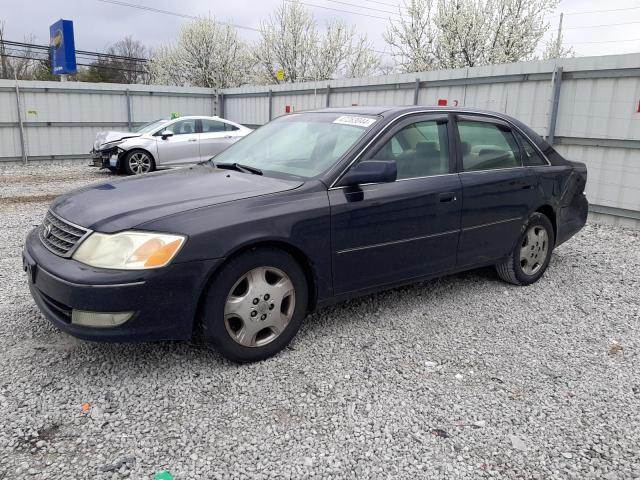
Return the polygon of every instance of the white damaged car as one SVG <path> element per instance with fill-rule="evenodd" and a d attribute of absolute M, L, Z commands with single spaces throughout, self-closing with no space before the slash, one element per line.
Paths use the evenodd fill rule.
<path fill-rule="evenodd" d="M 252 130 L 239 124 L 217 117 L 195 116 L 187 116 L 174 119 L 161 119 L 144 125 L 134 132 L 104 131 L 97 134 L 92 151 L 93 165 L 132 175 L 147 173 L 161 167 L 171 167 L 186 164 L 191 164 L 207 160 L 222 151 L 241 138 L 249 134 Z"/>

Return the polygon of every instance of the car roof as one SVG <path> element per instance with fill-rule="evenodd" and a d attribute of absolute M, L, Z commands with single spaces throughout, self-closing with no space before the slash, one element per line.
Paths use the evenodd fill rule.
<path fill-rule="evenodd" d="M 391 119 L 403 114 L 415 112 L 422 112 L 426 111 L 433 112 L 488 115 L 497 118 L 501 119 L 516 126 L 527 134 L 528 137 L 542 149 L 550 147 L 542 137 L 531 128 L 517 119 L 503 113 L 482 109 L 466 107 L 436 106 L 432 105 L 418 105 L 414 106 L 398 106 L 394 107 L 382 106 L 364 106 L 336 107 L 312 110 L 308 112 L 314 113 L 327 112 L 326 113 L 372 115 L 381 116 L 386 119 Z"/>
<path fill-rule="evenodd" d="M 416 105 L 414 106 L 364 106 L 336 107 L 317 109 L 307 111 L 311 113 L 321 113 L 319 112 L 369 115 L 377 115 L 385 117 L 395 116 L 401 114 L 427 110 L 436 112 L 440 111 L 450 113 L 471 113 L 486 114 L 500 117 L 511 120 L 511 117 L 498 112 L 480 109 L 463 107 L 436 106 L 432 105 Z M 306 112 L 297 112 L 301 114 Z"/>

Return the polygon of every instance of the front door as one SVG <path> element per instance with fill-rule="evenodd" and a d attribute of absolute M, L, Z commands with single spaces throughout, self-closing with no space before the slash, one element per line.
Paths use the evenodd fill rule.
<path fill-rule="evenodd" d="M 197 120 L 192 118 L 179 120 L 165 127 L 162 131 L 170 131 L 174 134 L 165 138 L 161 137 L 161 132 L 156 133 L 158 153 L 158 165 L 174 165 L 188 163 L 196 163 L 200 161 L 199 142 L 199 134 L 197 130 Z"/>
<path fill-rule="evenodd" d="M 462 213 L 458 260 L 459 267 L 488 263 L 507 256 L 512 250 L 534 202 L 537 179 L 534 172 L 522 166 L 522 160 L 519 146 L 510 127 L 504 122 L 487 117 L 470 115 L 457 117 L 457 130 L 459 137 L 460 153 L 459 166 L 462 185 Z"/>
<path fill-rule="evenodd" d="M 455 266 L 461 207 L 461 184 L 450 160 L 449 129 L 447 117 L 439 114 L 414 116 L 401 121 L 377 142 L 361 159 L 395 160 L 398 170 L 398 180 L 391 183 L 362 185 L 357 187 L 339 187 L 328 190 L 331 208 L 332 250 L 335 294 L 340 294 L 403 281 L 448 270 Z"/>

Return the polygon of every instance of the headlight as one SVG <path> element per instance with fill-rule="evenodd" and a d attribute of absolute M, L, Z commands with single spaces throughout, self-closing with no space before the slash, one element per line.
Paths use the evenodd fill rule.
<path fill-rule="evenodd" d="M 71 258 L 91 266 L 100 268 L 137 270 L 157 268 L 165 266 L 172 260 L 185 242 L 186 237 L 177 235 L 131 231 L 113 234 L 92 233 L 87 239 L 82 242 Z"/>

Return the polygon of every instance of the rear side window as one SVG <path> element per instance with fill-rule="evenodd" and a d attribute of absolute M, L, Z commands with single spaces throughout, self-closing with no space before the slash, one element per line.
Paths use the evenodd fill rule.
<path fill-rule="evenodd" d="M 510 130 L 500 128 L 497 124 L 477 121 L 461 121 L 457 123 L 462 148 L 463 166 L 463 171 L 472 171 L 519 167 L 521 163 L 518 144 Z"/>
<path fill-rule="evenodd" d="M 371 159 L 376 160 L 395 160 L 399 179 L 422 177 L 449 173 L 449 159 L 447 135 L 447 126 L 443 123 L 439 124 L 434 120 L 414 123 L 406 126 L 398 132 L 381 147 Z"/>
<path fill-rule="evenodd" d="M 514 132 L 520 143 L 522 147 L 524 155 L 523 156 L 523 162 L 525 166 L 535 166 L 548 165 L 547 161 L 540 155 L 530 142 L 526 139 L 518 132 Z"/>
<path fill-rule="evenodd" d="M 205 119 L 202 119 L 202 133 L 210 133 L 221 132 L 225 131 L 225 123 L 217 121 Z"/>

